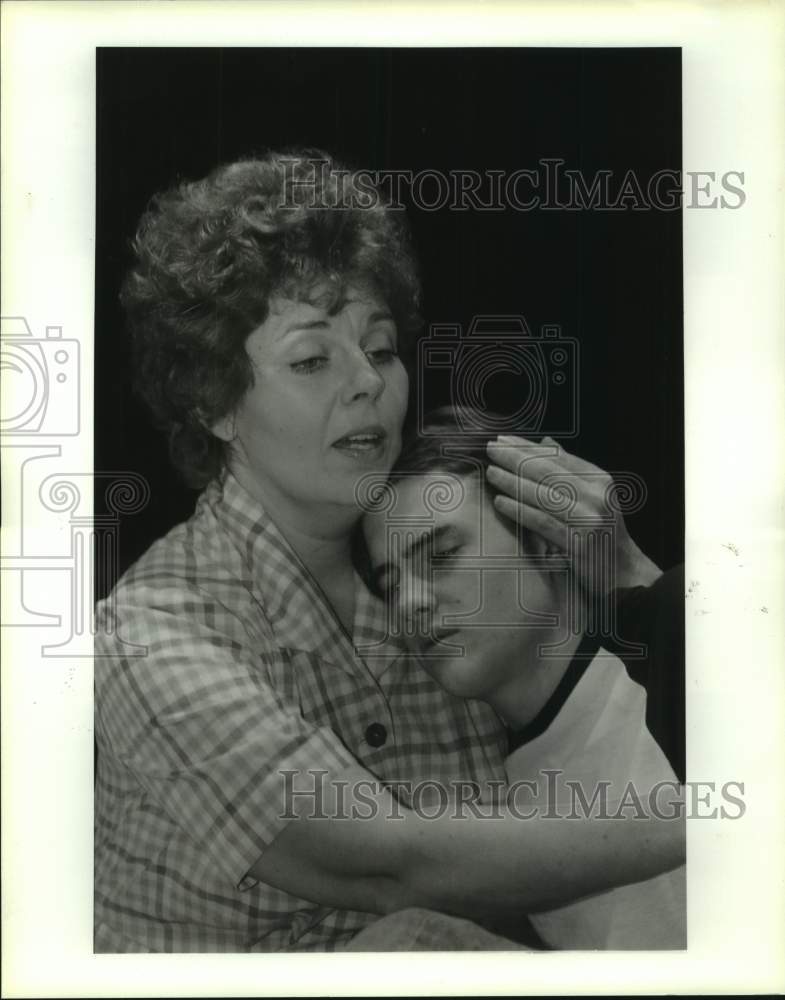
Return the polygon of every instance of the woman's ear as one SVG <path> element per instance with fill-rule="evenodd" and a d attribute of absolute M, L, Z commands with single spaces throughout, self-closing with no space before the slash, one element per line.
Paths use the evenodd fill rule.
<path fill-rule="evenodd" d="M 236 425 L 234 412 L 227 415 L 212 423 L 209 428 L 212 433 L 218 438 L 225 443 L 231 443 L 236 437 Z"/>

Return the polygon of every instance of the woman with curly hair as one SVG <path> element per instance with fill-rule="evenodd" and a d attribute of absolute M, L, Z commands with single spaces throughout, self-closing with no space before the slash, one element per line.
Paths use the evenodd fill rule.
<path fill-rule="evenodd" d="M 162 952 L 328 950 L 369 946 L 396 949 L 503 949 L 524 947 L 492 932 L 508 918 L 657 874 L 682 863 L 684 847 L 679 825 L 651 817 L 637 823 L 517 821 L 503 800 L 507 743 L 504 725 L 488 704 L 450 694 L 408 660 L 387 626 L 385 605 L 371 594 L 353 565 L 358 482 L 369 473 L 386 475 L 398 455 L 408 395 L 408 375 L 401 359 L 417 330 L 419 287 L 404 222 L 356 175 L 328 158 L 300 152 L 234 163 L 155 198 L 140 225 L 123 299 L 133 333 L 139 389 L 168 438 L 173 460 L 191 485 L 204 487 L 192 517 L 149 548 L 99 607 L 96 683 L 95 949 Z M 474 790 L 493 808 L 489 816 L 468 810 L 458 823 L 443 805 Z"/>

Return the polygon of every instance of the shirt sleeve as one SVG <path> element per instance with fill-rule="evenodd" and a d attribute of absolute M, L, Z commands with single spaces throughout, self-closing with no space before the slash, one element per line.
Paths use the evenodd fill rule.
<path fill-rule="evenodd" d="M 646 725 L 663 750 L 680 782 L 685 780 L 685 628 L 684 567 L 680 565 L 663 574 L 649 587 L 619 588 L 615 593 L 618 642 L 603 640 L 603 645 L 623 661 L 630 677 L 645 688 L 647 693 Z M 644 658 L 630 658 L 627 643 L 641 643 L 647 648 Z"/>
<path fill-rule="evenodd" d="M 284 772 L 342 769 L 356 762 L 334 731 L 304 719 L 297 704 L 288 702 L 270 685 L 269 658 L 285 655 L 271 640 L 252 645 L 240 622 L 230 616 L 225 608 L 198 590 L 139 588 L 119 597 L 112 610 L 111 632 L 99 632 L 96 648 L 96 711 L 100 718 L 99 753 L 111 753 L 173 822 L 204 849 L 241 890 L 255 884 L 248 871 L 287 823 Z M 143 655 L 130 655 L 128 642 L 142 646 Z M 99 620 L 107 618 L 107 604 L 99 605 Z"/>

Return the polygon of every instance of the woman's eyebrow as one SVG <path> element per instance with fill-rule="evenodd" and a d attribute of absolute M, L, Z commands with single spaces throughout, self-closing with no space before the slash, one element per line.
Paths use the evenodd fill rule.
<path fill-rule="evenodd" d="M 279 340 L 291 333 L 296 332 L 306 332 L 311 330 L 324 329 L 330 327 L 326 319 L 315 319 L 310 321 L 294 320 L 281 331 L 276 339 Z"/>
<path fill-rule="evenodd" d="M 383 310 L 372 313 L 369 317 L 368 323 L 375 323 L 385 321 L 394 322 L 394 318 L 391 312 L 387 310 Z"/>
<path fill-rule="evenodd" d="M 285 327 L 277 336 L 275 340 L 280 340 L 292 333 L 316 330 L 328 329 L 330 325 L 329 321 L 324 318 L 309 320 L 294 320 Z M 394 324 L 394 319 L 392 315 L 389 311 L 384 310 L 372 313 L 368 320 L 368 325 L 384 322 L 389 322 Z"/>

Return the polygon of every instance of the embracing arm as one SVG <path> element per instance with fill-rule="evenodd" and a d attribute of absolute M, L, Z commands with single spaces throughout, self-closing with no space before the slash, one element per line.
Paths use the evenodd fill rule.
<path fill-rule="evenodd" d="M 394 803 L 390 792 L 382 789 L 373 796 L 375 807 L 371 818 L 333 819 L 310 817 L 293 803 L 297 819 L 292 819 L 252 867 L 249 874 L 286 891 L 325 905 L 363 910 L 383 914 L 414 905 L 463 916 L 513 917 L 558 905 L 618 885 L 644 880 L 682 864 L 685 858 L 684 821 L 669 819 L 524 819 L 500 807 L 492 815 L 428 818 Z M 369 814 L 367 789 L 375 780 L 359 766 L 337 775 L 346 807 L 351 811 L 351 788 L 358 782 L 364 782 L 365 795 L 357 810 Z M 331 814 L 327 781 L 324 812 Z"/>
<path fill-rule="evenodd" d="M 300 898 L 328 906 L 384 913 L 416 905 L 470 917 L 519 915 L 621 884 L 639 881 L 679 865 L 684 861 L 683 823 L 671 820 L 523 819 L 499 807 L 495 817 L 445 814 L 436 820 L 405 809 L 356 760 L 335 732 L 304 719 L 298 708 L 270 683 L 271 676 L 286 676 L 289 665 L 270 645 L 254 660 L 247 655 L 241 627 L 216 629 L 214 605 L 206 603 L 202 614 L 198 593 L 192 591 L 188 617 L 164 607 L 165 596 L 158 586 L 156 609 L 121 606 L 119 618 L 127 641 L 147 643 L 147 656 L 101 658 L 96 667 L 96 704 L 102 723 L 102 752 L 112 754 L 137 780 L 140 786 L 201 849 L 228 884 L 245 890 L 255 878 Z M 326 773 L 322 814 L 356 813 L 352 819 L 311 817 L 313 798 L 288 794 L 284 775 Z M 106 639 L 107 654 L 117 645 L 117 631 Z M 341 789 L 343 809 L 335 808 L 331 798 Z"/>

